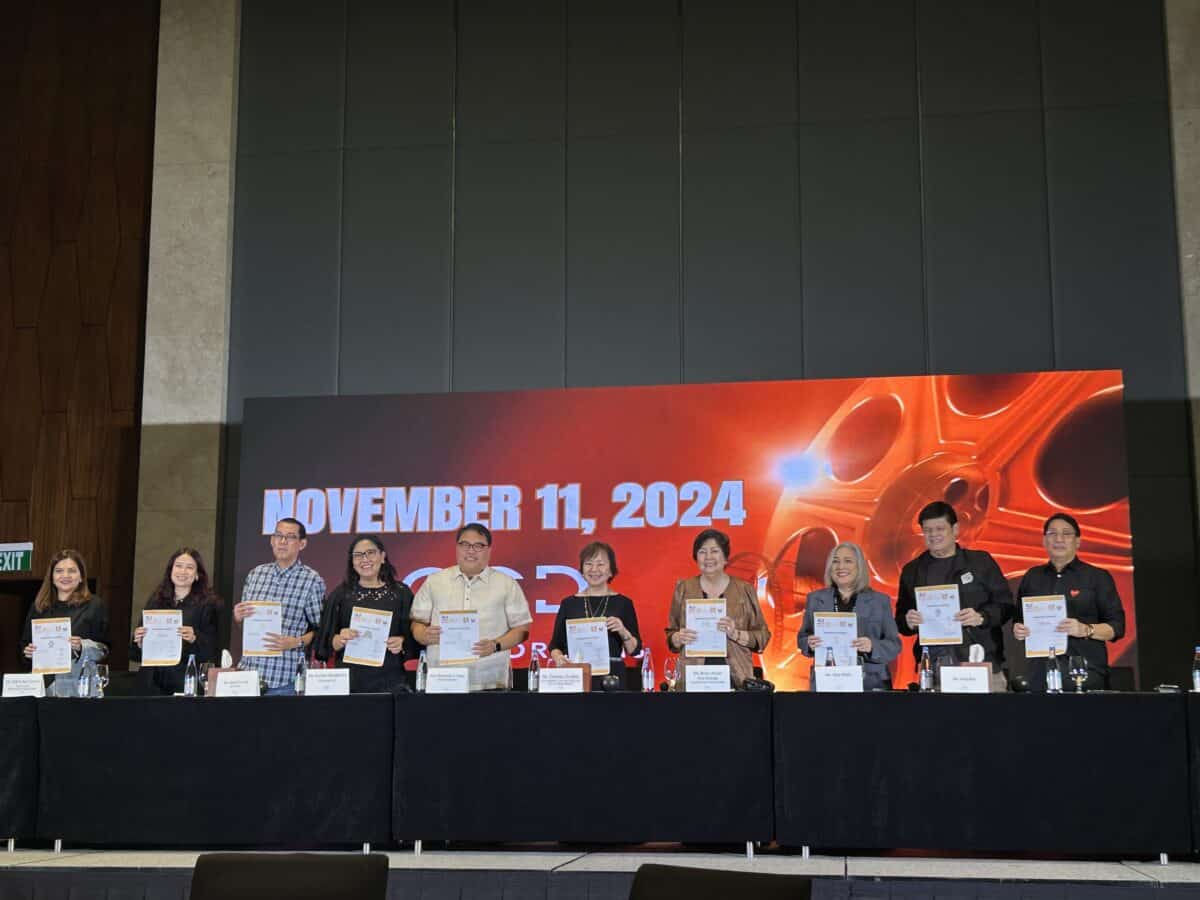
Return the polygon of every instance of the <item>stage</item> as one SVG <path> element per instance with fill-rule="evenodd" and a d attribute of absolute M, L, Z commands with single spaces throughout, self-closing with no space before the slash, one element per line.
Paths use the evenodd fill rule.
<path fill-rule="evenodd" d="M 693 852 L 677 847 L 636 848 L 624 852 L 565 850 L 558 844 L 513 851 L 464 849 L 389 852 L 389 898 L 412 900 L 477 900 L 538 898 L 542 900 L 625 900 L 637 866 L 647 862 L 739 871 L 810 876 L 814 879 L 813 897 L 828 900 L 863 898 L 882 900 L 936 897 L 988 900 L 1162 898 L 1200 898 L 1200 863 L 1182 862 L 1053 860 L 1049 861 L 931 857 L 815 856 L 808 858 L 771 851 L 757 853 L 751 861 L 740 852 Z M 67 850 L 58 855 L 42 849 L 0 853 L 0 900 L 69 897 L 73 900 L 119 897 L 123 900 L 184 900 L 198 852 Z"/>

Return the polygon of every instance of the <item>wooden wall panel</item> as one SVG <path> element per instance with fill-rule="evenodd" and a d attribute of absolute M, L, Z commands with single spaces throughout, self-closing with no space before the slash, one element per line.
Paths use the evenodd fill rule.
<path fill-rule="evenodd" d="M 159 9 L 157 0 L 94 5 L 67 0 L 11 0 L 0 7 L 0 366 L 7 400 L 0 408 L 0 541 L 34 540 L 34 577 L 41 577 L 50 556 L 67 545 L 81 551 L 112 613 L 113 665 L 126 664 L 136 511 L 148 224 Z M 0 646 L 0 670 L 12 670 L 18 661 L 13 647 Z M 0 604 L 6 592 L 0 576 Z"/>

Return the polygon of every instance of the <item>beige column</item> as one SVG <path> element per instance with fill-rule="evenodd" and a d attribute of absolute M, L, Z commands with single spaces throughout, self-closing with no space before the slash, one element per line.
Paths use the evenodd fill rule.
<path fill-rule="evenodd" d="M 211 575 L 218 523 L 220 449 L 226 399 L 238 24 L 238 0 L 162 0 L 159 46 L 137 524 L 132 621 L 136 627 L 147 596 L 161 578 L 167 558 L 176 547 L 193 546 L 201 552 Z"/>

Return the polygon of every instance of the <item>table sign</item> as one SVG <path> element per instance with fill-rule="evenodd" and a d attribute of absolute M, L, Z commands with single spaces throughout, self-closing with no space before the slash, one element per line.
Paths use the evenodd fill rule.
<path fill-rule="evenodd" d="M 687 665 L 684 680 L 685 692 L 715 692 L 726 693 L 732 690 L 729 664 L 723 665 Z"/>
<path fill-rule="evenodd" d="M 864 693 L 863 666 L 853 665 L 851 666 L 834 666 L 830 667 L 820 666 L 814 667 L 816 689 L 818 693 L 833 693 L 837 692 L 852 693 Z"/>
<path fill-rule="evenodd" d="M 538 691 L 540 693 L 584 693 L 584 670 L 579 666 L 574 667 L 551 667 L 540 669 Z"/>
<path fill-rule="evenodd" d="M 3 697 L 7 698 L 14 697 L 45 697 L 45 684 L 43 676 L 27 673 L 6 673 L 3 677 Z"/>
<path fill-rule="evenodd" d="M 322 669 L 311 668 L 307 671 L 305 690 L 305 696 L 345 696 L 350 694 L 350 688 L 349 669 L 344 668 Z"/>
<path fill-rule="evenodd" d="M 940 670 L 940 693 L 991 693 L 991 665 L 987 663 L 977 665 L 968 663 L 955 666 L 943 666 Z"/>
<path fill-rule="evenodd" d="M 1057 631 L 1057 627 L 1063 619 L 1067 618 L 1066 595 L 1027 596 L 1021 599 L 1024 624 L 1030 629 L 1030 633 L 1024 642 L 1026 658 L 1045 658 L 1049 656 L 1049 648 L 1053 645 L 1059 655 L 1065 655 L 1068 635 Z"/>
<path fill-rule="evenodd" d="M 685 656 L 689 658 L 704 657 L 724 658 L 727 654 L 727 635 L 717 629 L 718 620 L 726 616 L 726 604 L 724 600 L 686 599 L 685 604 L 685 627 L 697 632 L 697 639 L 685 647 Z"/>
<path fill-rule="evenodd" d="M 252 614 L 243 620 L 243 655 L 253 657 L 280 657 L 283 651 L 266 648 L 265 640 L 267 634 L 282 635 L 282 603 L 273 601 L 247 601 L 253 610 Z"/>
<path fill-rule="evenodd" d="M 963 637 L 961 624 L 953 618 L 960 610 L 959 590 L 957 584 L 915 587 L 917 608 L 924 620 L 918 627 L 920 645 L 958 645 L 962 643 Z"/>
<path fill-rule="evenodd" d="M 63 674 L 71 672 L 71 621 L 69 617 L 32 619 L 31 640 L 35 647 L 32 664 L 32 674 Z"/>
<path fill-rule="evenodd" d="M 143 610 L 143 626 L 146 630 L 142 642 L 142 667 L 169 667 L 178 664 L 182 657 L 182 638 L 178 631 L 182 626 L 182 610 Z"/>
<path fill-rule="evenodd" d="M 469 693 L 469 671 L 466 667 L 440 666 L 435 666 L 428 669 L 426 680 L 426 693 L 435 694 L 464 694 Z"/>
<path fill-rule="evenodd" d="M 216 672 L 216 682 L 215 697 L 258 697 L 260 693 L 259 674 L 257 670 L 228 670 Z"/>
<path fill-rule="evenodd" d="M 442 664 L 473 662 L 479 658 L 473 647 L 480 639 L 479 613 L 475 610 L 451 610 L 437 613 L 437 623 L 441 629 L 439 640 L 438 662 Z"/>

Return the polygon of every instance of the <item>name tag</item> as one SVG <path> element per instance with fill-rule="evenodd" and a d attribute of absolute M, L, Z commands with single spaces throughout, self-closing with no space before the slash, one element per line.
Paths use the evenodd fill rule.
<path fill-rule="evenodd" d="M 36 697 L 40 698 L 45 696 L 45 687 L 44 678 L 40 675 L 21 673 L 10 673 L 3 676 L 3 697 L 7 698 L 14 697 Z"/>
<path fill-rule="evenodd" d="M 991 666 L 968 666 L 943 666 L 940 670 L 940 693 L 990 693 L 991 687 Z"/>
<path fill-rule="evenodd" d="M 685 692 L 728 692 L 732 690 L 729 664 L 723 665 L 695 665 L 686 667 L 685 678 Z"/>
<path fill-rule="evenodd" d="M 305 688 L 305 696 L 333 696 L 350 695 L 350 670 L 343 668 L 333 669 L 310 669 L 307 673 Z"/>
<path fill-rule="evenodd" d="M 446 667 L 438 666 L 428 668 L 426 683 L 426 693 L 435 694 L 464 694 L 469 693 L 469 669 L 462 667 Z"/>
<path fill-rule="evenodd" d="M 240 670 L 238 671 L 224 671 L 217 673 L 215 697 L 259 697 L 259 673 L 255 670 Z"/>
<path fill-rule="evenodd" d="M 854 693 L 860 693 L 864 692 L 863 679 L 863 667 L 857 666 L 837 666 L 829 667 L 821 666 L 814 668 L 816 689 L 820 693 L 833 693 L 837 692 Z"/>
<path fill-rule="evenodd" d="M 584 671 L 580 666 L 570 668 L 545 668 L 540 670 L 538 689 L 539 693 L 584 693 L 583 677 Z"/>

